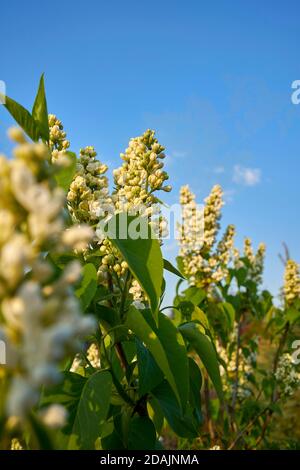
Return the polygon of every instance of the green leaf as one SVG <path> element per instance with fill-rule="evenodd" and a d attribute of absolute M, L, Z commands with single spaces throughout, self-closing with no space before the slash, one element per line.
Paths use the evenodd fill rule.
<path fill-rule="evenodd" d="M 78 405 L 83 388 L 87 380 L 86 378 L 78 374 L 70 372 L 64 372 L 62 382 L 55 386 L 44 390 L 41 399 L 40 405 L 43 407 L 48 406 L 54 403 L 60 404 L 64 406 L 68 413 L 67 424 L 65 425 L 60 433 L 59 440 L 56 446 L 60 449 L 66 449 L 68 445 L 68 437 L 71 433 Z"/>
<path fill-rule="evenodd" d="M 242 267 L 234 271 L 234 274 L 235 276 L 239 287 L 242 286 L 245 281 L 247 277 L 247 270 L 244 268 Z"/>
<path fill-rule="evenodd" d="M 48 430 L 42 422 L 33 414 L 35 413 L 30 413 L 28 417 L 32 432 L 30 436 L 30 446 L 32 450 L 36 450 L 36 448 L 39 450 L 54 450 L 53 443 L 50 434 Z"/>
<path fill-rule="evenodd" d="M 154 389 L 151 393 L 158 402 L 165 417 L 169 424 L 178 436 L 188 438 L 193 438 L 197 437 L 199 433 L 198 431 L 199 427 L 197 422 L 195 421 L 192 408 L 188 405 L 186 412 L 183 414 L 180 406 L 170 386 L 167 381 L 164 381 Z"/>
<path fill-rule="evenodd" d="M 150 401 L 148 401 L 147 406 L 148 404 L 147 409 L 148 409 L 149 415 L 154 424 L 157 434 L 160 435 L 164 424 L 164 415 L 162 411 L 161 407 L 158 401 L 152 396 Z"/>
<path fill-rule="evenodd" d="M 144 309 L 142 313 L 149 326 L 159 339 L 166 354 L 170 369 L 174 377 L 179 395 L 179 400 L 183 410 L 185 410 L 187 404 L 189 393 L 189 381 L 188 358 L 184 341 L 181 335 L 170 319 L 161 312 L 159 312 L 158 321 L 158 325 L 157 327 L 152 316 L 148 309 Z"/>
<path fill-rule="evenodd" d="M 4 105 L 7 110 L 28 136 L 35 142 L 39 141 L 40 133 L 40 129 L 38 124 L 28 110 L 18 103 L 12 99 L 5 95 L 5 101 Z"/>
<path fill-rule="evenodd" d="M 120 437 L 116 431 L 114 430 L 111 434 L 101 439 L 101 446 L 103 450 L 124 450 L 125 448 Z"/>
<path fill-rule="evenodd" d="M 151 450 L 155 448 L 156 437 L 156 433 L 154 425 L 150 418 L 146 416 L 135 416 L 129 421 L 128 436 L 128 450 Z"/>
<path fill-rule="evenodd" d="M 178 330 L 167 316 L 160 312 L 159 315 L 157 334 L 162 344 L 167 356 L 171 371 L 175 379 L 176 385 L 179 395 L 182 408 L 185 411 L 189 395 L 189 377 L 188 358 L 185 343 L 181 335 Z"/>
<path fill-rule="evenodd" d="M 183 291 L 183 293 L 185 296 L 185 300 L 192 302 L 193 304 L 197 306 L 204 300 L 206 296 L 206 292 L 202 289 L 194 286 L 192 286 Z"/>
<path fill-rule="evenodd" d="M 154 388 L 163 380 L 164 376 L 162 372 L 156 363 L 151 353 L 143 344 L 140 340 L 136 339 L 137 359 L 139 374 L 139 395 L 140 397 L 148 393 Z"/>
<path fill-rule="evenodd" d="M 68 156 L 69 161 L 69 165 L 65 166 L 63 165 L 59 167 L 58 171 L 55 176 L 55 179 L 58 186 L 66 191 L 68 191 L 73 179 L 76 172 L 76 170 L 77 158 L 75 153 L 68 151 L 64 151 L 64 155 Z"/>
<path fill-rule="evenodd" d="M 192 302 L 184 300 L 185 301 L 179 301 L 179 299 L 177 300 L 180 302 L 176 305 L 177 309 L 176 310 L 180 309 L 181 317 L 185 321 L 189 321 L 192 319 L 192 315 L 194 311 L 195 306 L 194 305 Z M 183 321 L 182 319 L 181 322 Z"/>
<path fill-rule="evenodd" d="M 141 217 L 128 216 L 126 212 L 121 214 L 116 214 L 106 225 L 105 230 L 112 243 L 121 253 L 128 264 L 130 270 L 145 292 L 149 300 L 153 314 L 156 318 L 160 299 L 163 277 L 163 260 L 160 246 L 158 240 L 154 238 L 151 228 L 147 223 L 146 227 L 147 233 L 144 235 L 148 238 L 138 238 L 134 239 L 130 236 L 134 226 L 138 226 L 145 227 L 145 218 Z"/>
<path fill-rule="evenodd" d="M 183 273 L 185 272 L 184 267 L 184 261 L 182 256 L 177 256 L 176 259 L 177 265 L 180 272 Z"/>
<path fill-rule="evenodd" d="M 201 325 L 206 329 L 204 330 L 210 330 L 210 327 L 207 316 L 206 315 L 203 310 L 198 307 L 199 306 L 194 306 L 194 309 L 192 315 L 192 320 L 195 321 L 199 321 Z"/>
<path fill-rule="evenodd" d="M 100 371 L 89 377 L 82 390 L 76 411 L 72 432 L 69 440 L 68 449 L 71 450 L 77 449 L 88 450 L 94 450 L 95 448 L 96 440 L 101 436 L 101 432 L 109 410 L 112 385 L 112 381 L 111 374 L 107 371 Z"/>
<path fill-rule="evenodd" d="M 80 286 L 76 290 L 76 295 L 80 300 L 81 305 L 84 312 L 88 308 L 95 295 L 97 288 L 97 273 L 96 269 L 94 265 L 90 263 L 84 265 L 82 272 L 82 278 Z"/>
<path fill-rule="evenodd" d="M 223 401 L 223 393 L 221 380 L 218 362 L 216 352 L 212 343 L 205 334 L 202 333 L 200 325 L 195 324 L 197 323 L 190 322 L 180 326 L 179 329 L 183 336 L 188 341 L 199 356 L 205 367 L 213 383 L 218 395 L 220 400 Z"/>
<path fill-rule="evenodd" d="M 121 325 L 120 324 L 120 317 L 118 312 L 114 309 L 113 308 L 97 304 L 95 313 L 97 317 L 106 327 L 108 329 L 118 326 L 118 325 L 123 326 Z"/>
<path fill-rule="evenodd" d="M 185 280 L 185 278 L 182 273 L 167 260 L 165 259 L 163 259 L 164 269 L 165 269 L 171 273 L 172 273 L 176 275 L 182 279 Z"/>
<path fill-rule="evenodd" d="M 231 304 L 227 302 L 223 302 L 218 304 L 218 308 L 224 313 L 227 319 L 228 325 L 230 329 L 230 330 L 234 327 L 235 315 L 235 310 Z"/>
<path fill-rule="evenodd" d="M 35 100 L 32 111 L 32 115 L 35 121 L 38 123 L 40 131 L 40 135 L 44 141 L 49 142 L 49 135 L 48 114 L 46 96 L 45 92 L 44 79 L 44 75 L 43 73 L 40 79 L 38 91 Z"/>
<path fill-rule="evenodd" d="M 286 321 L 290 322 L 292 324 L 300 319 L 300 311 L 298 310 L 295 307 L 291 307 L 286 310 L 285 317 Z"/>
<path fill-rule="evenodd" d="M 201 398 L 202 376 L 201 371 L 196 363 L 193 359 L 189 357 L 189 363 L 190 385 L 190 403 L 194 411 L 194 415 L 200 426 L 202 420 L 201 407 Z"/>
<path fill-rule="evenodd" d="M 138 310 L 132 305 L 129 310 L 127 315 L 126 324 L 133 332 L 146 346 L 149 350 L 153 356 L 157 364 L 161 370 L 164 374 L 175 394 L 180 401 L 180 397 L 175 380 L 168 361 L 166 353 L 159 338 L 156 333 L 149 325 L 139 310 Z"/>

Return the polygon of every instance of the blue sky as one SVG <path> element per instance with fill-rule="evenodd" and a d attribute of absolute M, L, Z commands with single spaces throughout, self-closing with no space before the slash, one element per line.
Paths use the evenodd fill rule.
<path fill-rule="evenodd" d="M 154 0 L 150 2 L 104 0 L 39 2 L 34 0 L 27 2 L 2 2 L 0 36 L 1 44 L 0 79 L 6 82 L 8 94 L 30 108 L 40 74 L 45 71 L 49 111 L 58 115 L 63 121 L 74 150 L 87 145 L 95 145 L 101 159 L 114 167 L 119 165 L 119 153 L 124 150 L 130 137 L 138 135 L 148 128 L 156 129 L 160 140 L 167 148 L 166 164 L 173 190 L 167 197 L 168 203 L 177 202 L 180 185 L 189 183 L 200 203 L 217 181 L 224 187 L 227 203 L 223 212 L 223 226 L 234 222 L 238 231 L 237 244 L 241 245 L 244 236 L 251 235 L 255 244 L 262 240 L 267 244 L 265 286 L 276 294 L 281 283 L 283 268 L 277 256 L 283 240 L 288 244 L 292 256 L 300 263 L 299 181 L 300 107 L 291 103 L 291 83 L 300 77 L 299 45 L 300 35 L 299 21 L 300 5 L 298 1 L 204 1 Z M 0 133 L 1 151 L 8 152 L 10 148 L 5 132 L 11 121 L 4 108 L 0 106 Z M 177 253 L 170 245 L 165 254 L 172 260 Z"/>

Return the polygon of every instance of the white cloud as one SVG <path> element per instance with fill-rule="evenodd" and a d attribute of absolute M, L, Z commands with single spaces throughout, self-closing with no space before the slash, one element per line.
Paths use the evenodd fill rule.
<path fill-rule="evenodd" d="M 254 186 L 260 183 L 261 177 L 261 170 L 257 168 L 249 168 L 243 167 L 239 165 L 235 165 L 233 169 L 233 181 L 238 184 L 241 184 L 247 186 Z"/>
<path fill-rule="evenodd" d="M 217 174 L 221 174 L 225 172 L 225 170 L 224 166 L 223 166 L 219 165 L 221 166 L 216 166 L 213 170 L 213 172 Z"/>
<path fill-rule="evenodd" d="M 175 150 L 170 154 L 175 158 L 182 158 L 186 157 L 187 153 L 182 151 Z"/>
<path fill-rule="evenodd" d="M 229 203 L 233 202 L 234 198 L 235 193 L 236 195 L 236 190 L 234 189 L 223 190 L 223 196 L 225 203 Z"/>

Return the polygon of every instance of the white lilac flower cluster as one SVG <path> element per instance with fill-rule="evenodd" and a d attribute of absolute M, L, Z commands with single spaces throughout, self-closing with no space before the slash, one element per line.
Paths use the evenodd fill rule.
<path fill-rule="evenodd" d="M 115 189 L 113 195 L 116 210 L 121 211 L 133 211 L 135 214 L 148 217 L 153 230 L 160 239 L 164 237 L 168 234 L 168 229 L 166 220 L 161 215 L 158 198 L 155 193 L 160 190 L 167 192 L 171 192 L 171 186 L 165 184 L 169 177 L 167 173 L 163 169 L 164 165 L 162 160 L 165 158 L 164 147 L 159 144 L 154 131 L 148 129 L 143 135 L 131 139 L 128 147 L 125 152 L 120 155 L 123 162 L 122 166 L 113 171 L 114 177 Z"/>
<path fill-rule="evenodd" d="M 94 329 L 94 320 L 88 316 L 81 316 L 79 304 L 73 292 L 73 286 L 79 279 L 81 272 L 79 263 L 73 262 L 58 274 L 51 261 L 46 255 L 48 251 L 63 254 L 71 249 L 84 250 L 94 232 L 88 226 L 73 227 L 66 231 L 63 208 L 65 203 L 64 193 L 54 183 L 55 165 L 49 165 L 49 149 L 42 143 L 30 144 L 19 130 L 13 130 L 10 135 L 20 143 L 14 150 L 14 159 L 0 158 L 0 335 L 7 345 L 7 363 L 2 369 L 1 374 L 10 378 L 6 404 L 6 411 L 9 416 L 24 417 L 37 402 L 41 386 L 51 385 L 60 380 L 59 365 L 61 361 L 67 354 L 80 350 L 82 339 Z"/>
<path fill-rule="evenodd" d="M 11 449 L 9 450 L 23 450 L 23 447 L 19 440 L 17 438 L 13 438 L 11 442 Z"/>
<path fill-rule="evenodd" d="M 219 341 L 216 341 L 216 348 L 219 355 L 226 365 L 226 372 L 223 367 L 220 369 L 224 390 L 228 392 L 231 396 L 235 387 L 237 363 L 237 324 L 235 327 L 228 342 L 228 344 L 225 348 Z M 237 395 L 240 400 L 251 395 L 251 391 L 249 387 L 249 377 L 253 371 L 257 360 L 257 352 L 253 351 L 246 357 L 243 352 L 242 348 L 239 349 L 238 368 L 238 372 Z M 256 337 L 252 339 L 258 344 L 258 338 Z M 234 349 L 232 346 L 235 344 Z"/>
<path fill-rule="evenodd" d="M 286 397 L 293 395 L 293 394 L 300 385 L 300 372 L 298 372 L 292 360 L 292 356 L 288 353 L 284 353 L 279 360 L 277 369 L 275 373 L 275 378 L 282 394 Z"/>
<path fill-rule="evenodd" d="M 131 139 L 128 147 L 124 153 L 120 155 L 124 162 L 122 166 L 114 170 L 114 175 L 116 203 L 116 209 L 127 210 L 143 205 L 149 208 L 158 201 L 154 193 L 155 191 L 162 190 L 168 192 L 172 189 L 169 185 L 164 185 L 165 181 L 169 178 L 167 173 L 163 169 L 163 164 L 162 160 L 165 158 L 164 149 L 155 137 L 155 132 L 151 130 L 147 130 L 142 136 Z M 148 215 L 151 215 L 150 210 Z"/>
<path fill-rule="evenodd" d="M 141 136 L 131 139 L 128 147 L 121 157 L 124 162 L 122 166 L 114 171 L 114 192 L 109 195 L 108 180 L 106 176 L 107 166 L 96 159 L 97 155 L 93 147 L 87 147 L 81 150 L 76 173 L 67 196 L 70 214 L 75 222 L 87 222 L 95 228 L 98 222 L 110 215 L 124 211 L 132 212 L 136 215 L 147 216 L 154 232 L 161 238 L 167 235 L 167 224 L 161 215 L 158 200 L 154 193 L 160 190 L 167 192 L 171 190 L 170 186 L 164 184 L 168 177 L 167 173 L 163 170 L 164 148 L 157 142 L 154 131 L 148 130 Z M 108 239 L 102 236 L 101 230 L 95 229 L 94 246 L 97 245 L 101 259 L 98 269 L 98 282 L 105 285 L 110 284 L 111 288 L 119 290 L 119 282 L 114 282 L 115 275 L 119 278 L 125 275 L 128 269 L 128 265 L 121 255 Z M 141 289 L 137 282 L 133 281 L 130 291 L 135 301 L 142 301 L 144 297 Z"/>
<path fill-rule="evenodd" d="M 136 215 L 147 216 L 152 229 L 160 240 L 168 234 L 168 227 L 165 218 L 161 215 L 161 211 L 159 201 L 155 193 L 159 191 L 171 192 L 171 186 L 165 184 L 169 177 L 164 169 L 163 159 L 165 158 L 164 147 L 158 141 L 153 130 L 148 129 L 143 135 L 131 139 L 128 147 L 124 153 L 120 155 L 123 162 L 122 166 L 113 171 L 114 177 L 115 189 L 112 196 L 117 211 L 133 211 Z M 137 281 L 133 280 L 131 287 L 129 291 L 132 295 L 136 305 L 142 307 L 145 297 L 143 292 Z"/>
<path fill-rule="evenodd" d="M 300 299 L 300 276 L 299 265 L 294 261 L 290 259 L 286 264 L 284 276 L 284 294 L 285 300 L 287 305 L 291 305 L 296 301 L 294 300 Z"/>
<path fill-rule="evenodd" d="M 190 190 L 188 186 L 182 186 L 180 194 L 180 203 L 182 207 L 182 222 L 179 226 L 180 252 L 183 263 L 183 269 L 191 285 L 195 285 L 199 287 L 210 288 L 214 283 L 219 282 L 227 276 L 228 272 L 227 266 L 230 261 L 233 247 L 235 232 L 234 226 L 230 225 L 227 228 L 223 237 L 217 245 L 214 251 L 213 250 L 220 225 L 221 209 L 223 205 L 221 186 L 217 185 L 212 188 L 211 194 L 205 199 L 205 205 L 203 211 L 196 205 L 195 196 Z"/>
<path fill-rule="evenodd" d="M 96 159 L 97 154 L 93 146 L 89 146 L 79 150 L 80 154 L 75 177 L 72 182 L 67 196 L 70 213 L 76 222 L 96 223 L 105 216 L 105 211 L 112 203 L 109 195 L 108 180 L 105 174 L 108 168 L 107 166 Z"/>
<path fill-rule="evenodd" d="M 51 150 L 52 160 L 58 163 L 58 161 L 63 154 L 70 146 L 70 142 L 66 138 L 66 133 L 64 130 L 62 123 L 53 113 L 48 116 L 49 132 L 50 139 L 49 144 Z"/>
<path fill-rule="evenodd" d="M 234 248 L 234 265 L 236 269 L 246 267 L 247 271 L 247 279 L 251 280 L 257 284 L 261 284 L 262 280 L 262 275 L 264 267 L 264 263 L 266 247 L 264 243 L 260 243 L 255 254 L 254 252 L 251 240 L 248 236 L 244 241 L 243 257 L 237 248 Z"/>

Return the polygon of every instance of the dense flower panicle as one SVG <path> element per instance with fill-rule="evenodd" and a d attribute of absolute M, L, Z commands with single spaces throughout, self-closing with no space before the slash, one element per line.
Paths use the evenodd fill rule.
<path fill-rule="evenodd" d="M 66 132 L 65 132 L 61 121 L 53 114 L 49 114 L 48 118 L 49 130 L 50 137 L 49 144 L 51 151 L 53 161 L 57 161 L 62 154 L 70 147 L 70 142 L 66 138 Z"/>
<path fill-rule="evenodd" d="M 0 188 L 2 196 L 0 200 L 0 219 L 0 307 L 2 322 L 0 328 L 0 337 L 4 339 L 7 346 L 8 363 L 4 371 L 14 372 L 9 390 L 7 402 L 7 415 L 25 416 L 29 409 L 37 403 L 40 386 L 56 383 L 60 379 L 59 364 L 66 354 L 76 351 L 80 346 L 80 339 L 93 330 L 94 322 L 89 316 L 81 317 L 79 305 L 71 287 L 78 281 L 80 274 L 80 265 L 76 262 L 69 265 L 59 275 L 55 275 L 53 264 L 43 255 L 49 250 L 62 253 L 75 248 L 70 239 L 66 242 L 66 236 L 63 209 L 65 199 L 63 193 L 55 187 L 52 178 L 55 168 L 49 165 L 49 149 L 42 144 L 30 144 L 26 142 L 14 149 L 14 159 L 1 158 L 0 173 Z M 83 249 L 90 239 L 82 226 L 76 237 L 73 227 L 73 240 L 77 246 Z"/>
<path fill-rule="evenodd" d="M 219 221 L 221 217 L 221 209 L 224 204 L 222 197 L 223 193 L 222 189 L 220 185 L 215 185 L 212 189 L 210 195 L 205 199 L 204 218 L 204 246 L 207 251 L 212 247 L 215 242 L 218 231 L 220 227 Z"/>
<path fill-rule="evenodd" d="M 163 164 L 162 160 L 165 158 L 164 149 L 155 137 L 155 132 L 151 130 L 147 130 L 142 136 L 131 139 L 125 153 L 120 155 L 124 162 L 122 166 L 114 171 L 115 195 L 117 195 L 116 204 L 117 209 L 126 210 L 136 206 L 137 207 L 142 204 L 148 207 L 158 201 L 153 193 L 158 190 L 169 191 L 171 190 L 170 186 L 163 185 L 169 177 L 163 169 Z"/>
<path fill-rule="evenodd" d="M 88 360 L 94 368 L 99 368 L 101 367 L 100 358 L 100 354 L 98 346 L 97 347 L 96 343 L 92 343 L 88 349 L 87 352 L 87 358 Z"/>
<path fill-rule="evenodd" d="M 81 149 L 75 177 L 70 187 L 67 198 L 71 215 L 76 222 L 90 222 L 94 224 L 104 217 L 112 202 L 109 196 L 108 180 L 105 174 L 108 168 L 107 166 L 96 159 L 97 154 L 94 148 L 90 146 Z"/>
<path fill-rule="evenodd" d="M 264 243 L 260 243 L 256 253 L 255 256 L 254 262 L 252 266 L 252 273 L 251 271 L 252 280 L 258 284 L 262 284 L 262 277 L 264 266 L 264 261 L 265 257 L 266 247 Z"/>
<path fill-rule="evenodd" d="M 129 290 L 129 293 L 132 294 L 134 302 L 137 307 L 141 307 L 141 303 L 145 300 L 145 296 L 143 291 L 141 287 L 138 282 L 139 281 L 134 280 L 133 279 L 132 284 Z"/>
<path fill-rule="evenodd" d="M 275 373 L 275 377 L 281 392 L 285 397 L 291 396 L 300 385 L 300 374 L 297 370 L 294 363 L 293 365 L 292 356 L 288 353 L 286 353 L 281 356 L 279 360 L 277 369 Z"/>
<path fill-rule="evenodd" d="M 17 438 L 13 438 L 11 442 L 11 450 L 23 450 L 23 447 L 20 442 Z"/>
<path fill-rule="evenodd" d="M 147 216 L 151 226 L 158 238 L 161 239 L 168 235 L 168 229 L 167 222 L 161 214 L 160 204 L 155 193 L 160 190 L 167 192 L 171 191 L 171 186 L 165 184 L 169 177 L 167 173 L 163 170 L 164 165 L 163 160 L 165 156 L 164 152 L 165 148 L 159 143 L 155 136 L 155 132 L 151 130 L 147 130 L 143 135 L 130 140 L 129 145 L 125 152 L 120 155 L 123 161 L 122 166 L 113 171 L 115 188 L 113 195 L 113 200 L 115 205 L 116 211 L 127 211 L 131 212 L 135 215 Z M 145 296 L 137 281 L 134 280 L 129 291 L 133 296 L 134 302 L 138 305 L 142 306 L 142 302 L 146 300 Z M 122 266 L 119 261 L 117 266 Z"/>
<path fill-rule="evenodd" d="M 233 248 L 233 253 L 234 265 L 236 269 L 245 267 L 247 270 L 247 279 L 251 280 L 258 285 L 262 283 L 262 277 L 264 266 L 264 261 L 265 257 L 266 247 L 264 243 L 260 243 L 256 252 L 254 252 L 251 239 L 247 237 L 244 241 L 243 257 L 237 248 Z"/>
<path fill-rule="evenodd" d="M 220 241 L 217 246 L 216 252 L 216 256 L 218 260 L 222 265 L 227 266 L 230 261 L 231 257 L 231 255 L 234 245 L 234 241 L 235 233 L 236 233 L 234 225 L 230 224 L 226 229 L 225 233 Z"/>
<path fill-rule="evenodd" d="M 169 177 L 167 173 L 163 170 L 164 165 L 162 160 L 165 159 L 164 148 L 155 137 L 155 132 L 151 130 L 147 130 L 142 136 L 131 139 L 128 147 L 124 153 L 120 155 L 123 161 L 122 166 L 113 171 L 115 187 L 113 194 L 114 203 L 117 211 L 132 211 L 137 215 L 143 215 L 148 217 L 153 229 L 160 239 L 164 237 L 169 233 L 166 222 L 160 213 L 159 201 L 154 193 L 157 191 L 163 191 L 167 192 L 171 191 L 171 186 L 165 184 Z"/>
<path fill-rule="evenodd" d="M 230 396 L 231 396 L 237 384 L 237 394 L 238 398 L 243 399 L 251 394 L 249 378 L 256 364 L 257 358 L 257 352 L 254 351 L 246 357 L 243 352 L 242 348 L 239 349 L 239 359 L 237 360 L 237 326 L 236 323 L 227 345 L 223 346 L 219 341 L 216 341 L 217 352 L 226 365 L 226 371 L 222 366 L 221 370 L 220 368 L 224 391 L 228 392 Z M 258 339 L 256 336 L 253 340 L 258 344 Z M 236 371 L 237 373 L 238 380 L 236 385 Z M 237 369 L 237 363 L 238 361 L 238 372 Z"/>
<path fill-rule="evenodd" d="M 188 186 L 182 186 L 180 193 L 180 201 L 182 208 L 182 222 L 179 226 L 180 255 L 182 259 L 184 271 L 191 285 L 208 288 L 214 283 L 222 281 L 228 273 L 227 265 L 230 261 L 234 240 L 235 230 L 232 224 L 228 227 L 223 237 L 213 253 L 212 250 L 219 228 L 219 220 L 221 216 L 221 209 L 223 204 L 222 197 L 222 190 L 220 186 L 214 186 L 210 194 L 205 200 L 204 210 L 196 204 L 195 196 L 190 190 Z"/>
<path fill-rule="evenodd" d="M 247 238 L 244 239 L 244 257 L 248 259 L 251 264 L 254 263 L 255 259 L 254 253 L 252 245 L 251 239 L 247 237 Z"/>
<path fill-rule="evenodd" d="M 300 276 L 299 265 L 293 260 L 289 259 L 286 264 L 284 276 L 284 295 L 287 305 L 292 305 L 296 300 L 300 298 Z"/>
<path fill-rule="evenodd" d="M 203 247 L 203 239 L 204 225 L 203 210 L 197 205 L 194 194 L 190 190 L 188 185 L 181 187 L 180 194 L 180 202 L 182 209 L 182 223 L 178 225 L 180 238 L 180 244 L 182 255 L 199 250 Z"/>
<path fill-rule="evenodd" d="M 191 283 L 195 283 L 197 276 L 201 270 L 202 265 L 204 264 L 204 260 L 201 254 L 201 249 L 203 245 L 203 222 L 203 214 L 198 208 L 196 203 L 195 196 L 190 190 L 188 185 L 181 187 L 180 194 L 180 202 L 182 209 L 182 223 L 178 225 L 179 233 L 180 253 L 179 253 L 183 260 L 185 274 L 188 276 Z"/>

